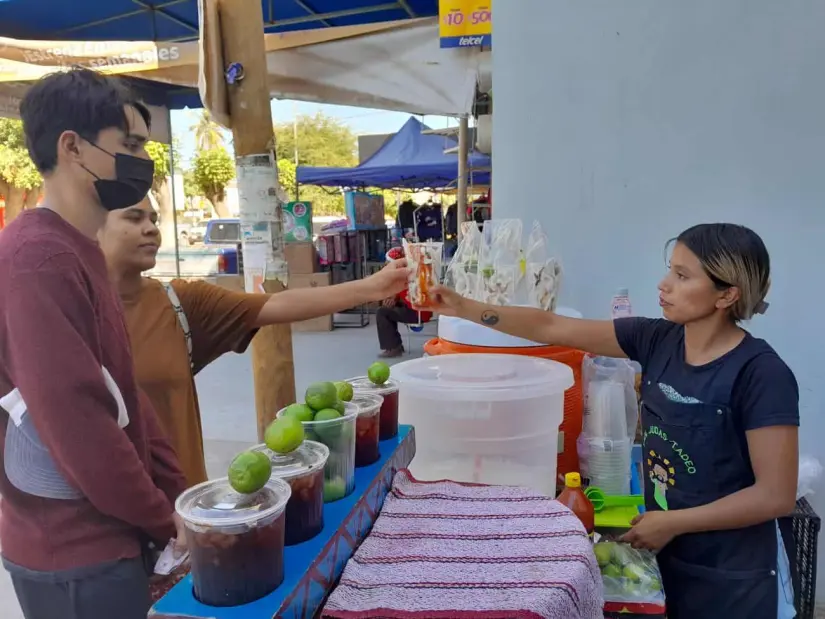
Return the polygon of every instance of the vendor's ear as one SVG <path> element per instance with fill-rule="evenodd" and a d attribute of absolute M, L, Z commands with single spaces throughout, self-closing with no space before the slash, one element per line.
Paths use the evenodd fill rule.
<path fill-rule="evenodd" d="M 719 292 L 721 293 L 716 303 L 717 309 L 730 309 L 738 302 L 741 296 L 739 288 L 735 286 L 731 286 Z"/>

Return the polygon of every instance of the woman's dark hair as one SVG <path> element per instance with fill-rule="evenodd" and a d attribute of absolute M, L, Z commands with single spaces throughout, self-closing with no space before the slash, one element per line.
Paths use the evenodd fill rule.
<path fill-rule="evenodd" d="M 87 140 L 96 141 L 101 131 L 111 128 L 119 128 L 128 133 L 129 127 L 125 107 L 135 108 L 150 128 L 151 118 L 148 108 L 140 102 L 122 81 L 87 69 L 73 69 L 68 71 L 48 75 L 42 78 L 27 92 L 20 105 L 20 110 L 27 147 L 32 161 L 40 172 L 46 174 L 54 170 L 57 164 L 57 145 L 60 135 L 66 131 L 74 131 Z"/>
<path fill-rule="evenodd" d="M 731 309 L 731 316 L 735 321 L 748 320 L 756 313 L 762 313 L 766 307 L 764 300 L 770 288 L 770 259 L 769 254 L 761 238 L 749 228 L 734 224 L 719 223 L 697 225 L 684 231 L 674 240 L 682 244 L 697 256 L 707 275 L 720 290 L 735 287 L 739 290 L 739 299 Z"/>

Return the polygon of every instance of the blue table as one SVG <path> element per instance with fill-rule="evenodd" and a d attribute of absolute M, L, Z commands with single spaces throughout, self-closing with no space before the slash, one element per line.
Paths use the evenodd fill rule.
<path fill-rule="evenodd" d="M 398 437 L 380 443 L 381 458 L 371 466 L 355 469 L 356 489 L 349 497 L 324 506 L 324 528 L 318 536 L 304 543 L 286 548 L 284 554 L 285 580 L 272 594 L 246 605 L 224 608 L 206 606 L 195 599 L 192 588 L 192 577 L 188 575 L 155 604 L 150 614 L 162 614 L 201 619 L 252 619 L 293 618 L 312 619 L 340 576 L 346 563 L 372 526 L 379 512 L 397 471 L 407 467 L 415 455 L 415 439 L 413 426 L 400 426 Z"/>

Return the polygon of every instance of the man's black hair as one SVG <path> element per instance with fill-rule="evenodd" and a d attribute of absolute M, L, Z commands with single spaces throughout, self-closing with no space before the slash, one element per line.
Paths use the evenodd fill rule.
<path fill-rule="evenodd" d="M 86 140 L 96 142 L 101 131 L 111 128 L 118 128 L 128 133 L 129 127 L 125 107 L 132 107 L 137 110 L 149 128 L 151 120 L 149 111 L 120 79 L 109 77 L 91 70 L 81 68 L 48 75 L 42 78 L 27 92 L 20 105 L 20 110 L 27 147 L 31 158 L 38 170 L 44 174 L 53 171 L 57 164 L 57 145 L 60 135 L 66 131 L 75 131 Z"/>

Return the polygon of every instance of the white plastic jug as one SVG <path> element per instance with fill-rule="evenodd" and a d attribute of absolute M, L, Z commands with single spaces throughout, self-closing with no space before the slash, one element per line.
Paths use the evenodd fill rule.
<path fill-rule="evenodd" d="M 400 383 L 399 422 L 415 426 L 417 454 L 410 468 L 414 476 L 424 480 L 448 479 L 473 483 L 528 486 L 555 497 L 559 426 L 563 420 L 564 391 L 573 385 L 573 372 L 566 364 L 528 356 L 489 354 L 461 354 L 433 356 L 404 362 L 393 367 L 393 378 Z"/>

